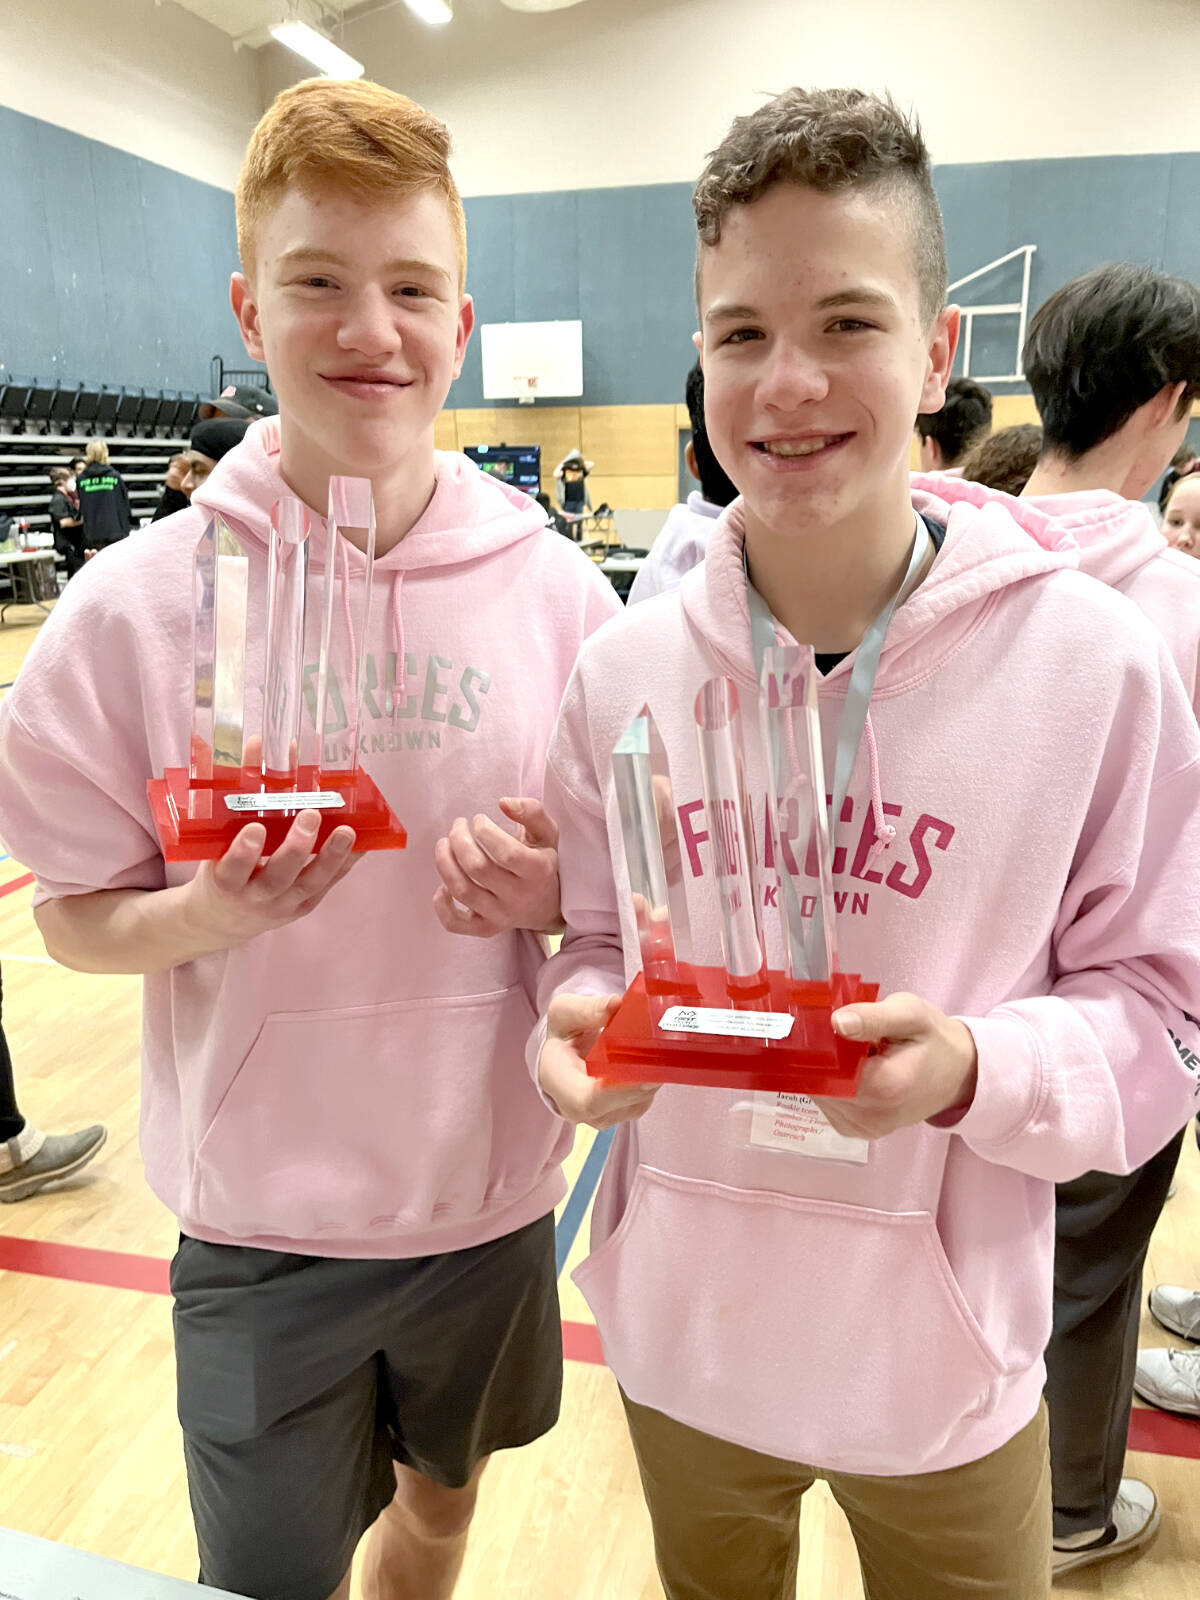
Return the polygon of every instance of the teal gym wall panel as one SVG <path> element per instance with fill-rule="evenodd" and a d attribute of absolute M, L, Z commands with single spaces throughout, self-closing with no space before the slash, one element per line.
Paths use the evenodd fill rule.
<path fill-rule="evenodd" d="M 135 156 L 5 108 L 0 108 L 0 359 L 8 373 L 47 380 L 206 390 L 212 354 L 233 358 L 241 346 L 228 304 L 228 276 L 237 263 L 233 195 Z"/>
<path fill-rule="evenodd" d="M 171 388 L 205 389 L 213 353 L 240 366 L 241 348 L 227 300 L 228 275 L 237 262 L 233 197 L 226 192 L 33 118 L 0 107 L 0 362 L 16 375 Z M 692 360 L 694 231 L 688 183 L 467 199 L 470 283 L 478 321 L 583 320 L 585 405 L 681 401 L 684 379 Z M 945 216 L 951 279 L 961 277 L 1021 244 L 1037 244 L 1030 283 L 1032 308 L 1071 277 L 1100 261 L 1139 261 L 1200 280 L 1200 152 L 940 166 L 934 173 Z M 485 406 L 479 347 L 475 338 L 448 402 L 453 409 Z M 976 301 L 1014 298 L 1020 275 L 1010 272 L 973 287 Z M 1016 326 L 991 330 L 995 360 L 1012 359 Z"/>

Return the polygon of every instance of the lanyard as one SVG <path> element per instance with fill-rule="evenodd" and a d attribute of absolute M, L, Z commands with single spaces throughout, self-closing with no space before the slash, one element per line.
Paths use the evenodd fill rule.
<path fill-rule="evenodd" d="M 932 541 L 923 518 L 914 512 L 915 523 L 914 540 L 905 578 L 892 598 L 871 624 L 859 645 L 839 726 L 835 758 L 833 792 L 830 813 L 830 834 L 836 827 L 849 786 L 863 732 L 888 627 L 901 596 L 905 594 L 925 559 Z M 777 643 L 775 621 L 765 601 L 749 580 L 748 568 L 746 580 L 756 672 L 760 680 L 766 651 Z"/>

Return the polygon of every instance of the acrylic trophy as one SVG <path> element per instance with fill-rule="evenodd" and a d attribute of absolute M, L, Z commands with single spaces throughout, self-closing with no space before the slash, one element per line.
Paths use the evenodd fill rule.
<path fill-rule="evenodd" d="M 317 810 L 320 820 L 314 851 L 341 824 L 355 829 L 355 852 L 404 848 L 407 836 L 374 782 L 358 765 L 359 725 L 363 706 L 375 530 L 371 485 L 368 479 L 331 477 L 325 539 L 320 642 L 312 728 L 304 725 L 306 623 L 309 595 L 310 516 L 303 503 L 289 495 L 278 501 L 271 514 L 261 737 L 247 736 L 245 682 L 251 559 L 237 535 L 220 515 L 211 518 L 196 548 L 194 563 L 194 687 L 189 767 L 169 768 L 147 785 L 152 815 L 166 861 L 211 860 L 223 854 L 241 828 L 254 821 L 267 827 L 265 855 L 279 846 L 300 810 Z M 362 572 L 352 578 L 346 529 L 362 531 Z M 325 737 L 332 722 L 338 738 Z"/>
<path fill-rule="evenodd" d="M 694 716 L 712 866 L 717 888 L 722 966 L 696 965 L 667 752 L 647 706 L 630 722 L 613 752 L 613 774 L 643 969 L 587 1059 L 588 1074 L 611 1081 L 665 1082 L 852 1098 L 869 1046 L 834 1034 L 831 1013 L 847 1003 L 876 999 L 879 986 L 838 969 L 827 805 L 816 693 L 818 676 L 811 648 L 774 646 L 765 653 L 757 708 L 768 767 L 766 851 L 758 858 L 747 790 L 738 688 L 729 678 L 711 678 L 695 697 Z M 762 916 L 766 901 L 778 906 L 784 963 L 781 971 L 768 968 Z"/>

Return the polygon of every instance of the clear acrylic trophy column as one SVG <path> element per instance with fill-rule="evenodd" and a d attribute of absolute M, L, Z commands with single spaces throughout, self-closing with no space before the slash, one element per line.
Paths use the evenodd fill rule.
<path fill-rule="evenodd" d="M 792 647 L 767 652 L 757 705 L 767 765 L 768 858 L 779 881 L 777 895 L 784 966 L 768 968 L 762 920 L 766 871 L 755 849 L 737 686 L 716 677 L 703 686 L 693 708 L 713 872 L 718 900 L 719 967 L 695 963 L 669 767 L 653 718 L 644 706 L 614 749 L 614 778 L 642 960 L 641 970 L 588 1058 L 588 1074 L 613 1081 L 664 1082 L 852 1098 L 869 1048 L 833 1033 L 831 1012 L 856 1000 L 875 1000 L 879 988 L 837 968 L 830 849 L 813 651 Z M 815 880 L 791 876 L 789 859 L 801 874 L 815 862 Z"/>
<path fill-rule="evenodd" d="M 369 479 L 332 478 L 326 532 L 321 641 L 316 673 L 318 688 L 314 727 L 306 732 L 303 719 L 311 518 L 300 500 L 285 495 L 272 510 L 267 575 L 262 734 L 246 736 L 245 670 L 251 567 L 248 550 L 223 518 L 214 515 L 200 538 L 194 560 L 194 691 L 189 767 L 169 769 L 148 784 L 150 807 L 166 861 L 210 860 L 222 855 L 243 825 L 256 821 L 267 827 L 266 854 L 279 846 L 300 810 L 316 810 L 321 817 L 314 850 L 341 824 L 355 829 L 354 851 L 404 848 L 407 835 L 372 779 L 358 766 L 358 732 L 364 689 L 374 547 L 374 514 Z M 346 717 L 335 759 L 326 758 L 331 742 L 323 738 L 335 687 Z M 351 558 L 343 529 L 363 531 L 365 554 Z M 338 680 L 335 663 L 338 653 L 352 664 Z"/>

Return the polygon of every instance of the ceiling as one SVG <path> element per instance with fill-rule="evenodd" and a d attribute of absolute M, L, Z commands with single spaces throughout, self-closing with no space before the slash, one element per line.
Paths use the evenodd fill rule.
<path fill-rule="evenodd" d="M 256 49 L 269 43 L 269 26 L 292 14 L 326 32 L 339 44 L 344 24 L 399 4 L 403 0 L 171 0 L 178 5 L 225 33 L 241 45 Z M 499 4 L 517 12 L 530 13 L 557 11 L 579 4 L 582 0 L 498 0 Z"/>

